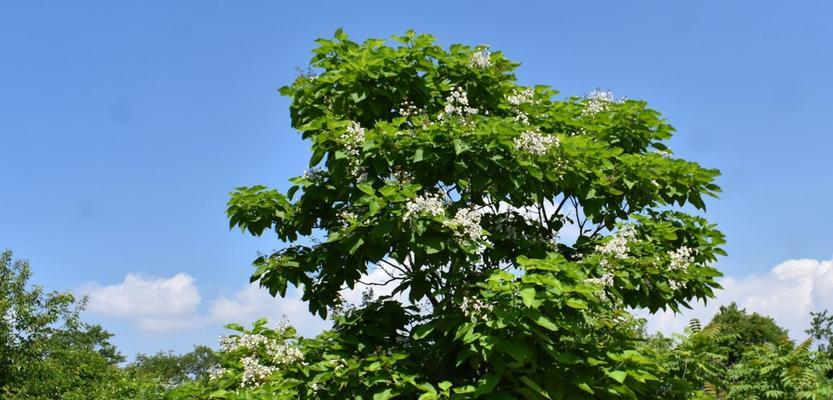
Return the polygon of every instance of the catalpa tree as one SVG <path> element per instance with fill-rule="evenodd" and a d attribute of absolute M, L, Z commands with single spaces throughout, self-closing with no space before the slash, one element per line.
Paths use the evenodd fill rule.
<path fill-rule="evenodd" d="M 663 372 L 651 355 L 637 352 L 640 323 L 628 309 L 679 309 L 695 299 L 711 298 L 719 272 L 709 265 L 722 253 L 723 235 L 703 218 L 680 210 L 704 209 L 704 198 L 720 191 L 713 181 L 719 172 L 675 157 L 664 143 L 675 130 L 643 101 L 617 99 L 609 92 L 595 91 L 584 97 L 560 97 L 549 86 L 519 86 L 513 72 L 518 65 L 484 46 L 437 46 L 432 36 L 414 34 L 354 43 L 339 29 L 332 40 L 318 40 L 309 70 L 280 92 L 291 99 L 292 125 L 312 146 L 308 172 L 295 178 L 286 193 L 260 186 L 238 188 L 227 206 L 231 225 L 258 236 L 273 231 L 288 247 L 256 259 L 253 279 L 273 294 L 284 296 L 289 285 L 300 288 L 311 312 L 325 317 L 342 303 L 340 292 L 381 274 L 393 294 L 377 297 L 337 315 L 333 329 L 314 339 L 297 338 L 291 328 L 268 329 L 263 321 L 224 340 L 227 368 L 216 371 L 210 385 L 181 391 L 195 397 L 242 398 L 467 399 L 577 399 L 654 398 Z"/>

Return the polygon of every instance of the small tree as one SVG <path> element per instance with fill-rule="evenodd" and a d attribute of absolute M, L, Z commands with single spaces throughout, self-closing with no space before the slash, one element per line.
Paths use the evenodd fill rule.
<path fill-rule="evenodd" d="M 721 340 L 714 340 L 709 343 L 709 350 L 726 356 L 727 365 L 732 365 L 740 361 L 744 353 L 753 347 L 766 344 L 781 345 L 790 340 L 787 330 L 777 325 L 771 317 L 761 315 L 757 313 L 747 313 L 745 309 L 739 309 L 734 302 L 727 306 L 721 306 L 718 312 L 710 322 L 708 326 L 717 326 L 723 335 Z"/>
<path fill-rule="evenodd" d="M 616 99 L 611 93 L 597 90 L 586 97 L 559 98 L 549 86 L 518 86 L 513 71 L 519 65 L 483 46 L 451 45 L 447 50 L 434 44 L 434 37 L 409 33 L 391 38 L 396 46 L 378 38 L 355 43 L 339 30 L 333 40 L 318 39 L 310 71 L 280 91 L 291 98 L 292 125 L 313 146 L 309 172 L 295 178 L 286 193 L 260 186 L 238 188 L 227 207 L 231 225 L 257 236 L 272 230 L 288 247 L 256 259 L 253 278 L 274 295 L 285 295 L 289 284 L 301 288 L 312 312 L 323 316 L 340 303 L 340 291 L 358 285 L 374 270 L 384 274 L 394 291 L 338 316 L 333 330 L 315 339 L 299 339 L 259 326 L 230 339 L 232 354 L 209 388 L 191 389 L 190 395 L 232 398 L 259 393 L 279 398 L 435 399 L 440 398 L 651 398 L 662 372 L 649 353 L 636 351 L 640 324 L 625 310 L 635 308 L 679 310 L 693 300 L 711 298 L 719 272 L 709 265 L 722 253 L 723 235 L 703 218 L 679 210 L 679 206 L 705 209 L 703 199 L 720 191 L 713 181 L 719 172 L 673 156 L 665 143 L 675 130 L 643 101 Z M 271 355 L 268 347 L 298 351 L 304 357 L 288 358 Z"/>
<path fill-rule="evenodd" d="M 109 341 L 112 335 L 97 325 L 87 325 L 80 320 L 79 315 L 85 303 L 83 299 L 79 301 L 69 292 L 46 292 L 42 287 L 30 286 L 31 269 L 25 260 L 14 260 L 11 251 L 5 251 L 0 254 L 0 398 L 14 400 L 62 399 L 66 400 L 109 399 L 161 399 L 162 392 L 161 387 L 135 380 L 115 365 L 125 359 Z"/>
<path fill-rule="evenodd" d="M 818 350 L 822 352 L 827 353 L 830 358 L 833 358 L 833 315 L 828 315 L 828 311 L 826 309 L 820 312 L 811 312 L 811 327 L 805 331 L 812 339 L 818 342 Z"/>
<path fill-rule="evenodd" d="M 133 362 L 128 365 L 127 369 L 140 378 L 158 382 L 167 387 L 173 387 L 195 380 L 199 381 L 206 380 L 210 371 L 216 368 L 219 360 L 214 351 L 206 346 L 194 346 L 194 351 L 179 355 L 169 352 L 159 352 L 152 355 L 138 354 Z"/>

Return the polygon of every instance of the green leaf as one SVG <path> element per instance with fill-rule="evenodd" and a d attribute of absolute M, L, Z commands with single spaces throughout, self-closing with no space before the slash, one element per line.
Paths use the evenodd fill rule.
<path fill-rule="evenodd" d="M 223 328 L 240 332 L 245 332 L 245 328 L 241 325 L 236 323 L 232 323 L 225 325 Z"/>
<path fill-rule="evenodd" d="M 536 291 L 534 288 L 526 288 L 519 291 L 523 302 L 527 307 L 537 307 L 542 303 L 539 301 L 537 302 L 535 301 Z"/>
<path fill-rule="evenodd" d="M 540 326 L 552 331 L 557 331 L 558 329 L 557 325 L 556 325 L 550 320 L 547 317 L 543 316 L 539 316 L 536 320 L 535 322 Z"/>
<path fill-rule="evenodd" d="M 357 185 L 357 188 L 363 192 L 369 195 L 374 195 L 375 191 L 371 183 L 369 182 L 362 182 Z"/>
<path fill-rule="evenodd" d="M 621 384 L 622 383 L 623 383 L 627 376 L 627 372 L 619 370 L 613 370 L 615 371 L 610 371 L 606 372 L 607 375 L 613 379 Z"/>
<path fill-rule="evenodd" d="M 545 392 L 538 384 L 533 381 L 527 376 L 522 375 L 517 378 L 520 380 L 530 388 L 538 394 L 547 399 L 551 399 L 548 393 Z"/>
<path fill-rule="evenodd" d="M 419 162 L 423 160 L 423 150 L 422 148 L 418 148 L 415 152 L 415 153 L 412 160 L 414 162 Z"/>
<path fill-rule="evenodd" d="M 373 395 L 373 400 L 387 400 L 392 398 L 396 395 L 394 393 L 391 389 L 387 389 L 385 390 L 377 393 Z"/>
<path fill-rule="evenodd" d="M 573 299 L 571 298 L 566 301 L 567 306 L 568 306 L 575 309 L 587 309 L 588 307 L 586 302 L 582 300 L 578 299 Z"/>
<path fill-rule="evenodd" d="M 415 340 L 419 340 L 425 337 L 431 333 L 434 329 L 434 325 L 432 323 L 428 323 L 423 325 L 417 326 L 413 331 L 413 337 Z"/>

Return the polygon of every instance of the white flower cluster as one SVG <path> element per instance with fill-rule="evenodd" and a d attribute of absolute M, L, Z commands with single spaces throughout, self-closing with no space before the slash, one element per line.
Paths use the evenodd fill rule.
<path fill-rule="evenodd" d="M 442 197 L 439 193 L 426 193 L 410 201 L 406 206 L 406 211 L 402 217 L 406 220 L 410 219 L 413 215 L 426 214 L 432 216 L 438 216 L 444 214 L 445 210 L 445 206 Z"/>
<path fill-rule="evenodd" d="M 530 124 L 529 119 L 529 115 L 524 112 L 518 112 L 516 116 L 512 119 L 516 122 L 520 122 L 521 124 L 528 125 Z"/>
<path fill-rule="evenodd" d="M 549 149 L 559 145 L 559 140 L 557 136 L 544 134 L 532 131 L 526 131 L 513 140 L 517 149 L 538 156 L 546 154 Z"/>
<path fill-rule="evenodd" d="M 391 176 L 392 180 L 402 183 L 408 183 L 414 180 L 413 174 L 409 171 L 403 169 L 399 169 L 392 172 Z"/>
<path fill-rule="evenodd" d="M 245 349 L 250 355 L 240 358 L 243 368 L 243 374 L 241 380 L 241 386 L 258 386 L 281 365 L 286 365 L 294 363 L 305 365 L 303 354 L 296 345 L 271 339 L 263 335 L 246 333 L 240 336 L 227 337 L 223 336 L 220 341 L 220 347 L 223 352 L 232 352 Z M 269 359 L 273 365 L 263 365 L 260 361 L 256 353 L 260 348 L 264 349 Z M 209 379 L 218 379 L 228 372 L 223 368 L 214 368 L 209 373 Z M 275 330 L 284 331 L 290 328 L 288 322 L 279 322 Z"/>
<path fill-rule="evenodd" d="M 415 115 L 421 114 L 423 110 L 416 106 L 413 102 L 409 101 L 404 101 L 406 102 L 401 103 L 400 107 L 398 110 L 399 115 L 406 117 L 410 116 Z"/>
<path fill-rule="evenodd" d="M 600 277 L 596 278 L 588 278 L 586 281 L 591 284 L 598 285 L 604 288 L 613 286 L 614 282 L 614 278 L 613 273 L 607 272 Z"/>
<path fill-rule="evenodd" d="M 291 328 L 292 328 L 290 322 L 286 319 L 286 315 L 283 315 L 283 319 L 277 322 L 275 326 L 275 330 L 280 332 L 284 332 Z"/>
<path fill-rule="evenodd" d="M 461 87 L 454 87 L 449 95 L 445 100 L 444 113 L 450 116 L 456 115 L 459 116 L 464 116 L 478 113 L 478 109 L 469 106 L 467 94 Z M 440 117 L 442 120 L 442 113 Z"/>
<path fill-rule="evenodd" d="M 275 341 L 270 341 L 266 346 L 266 351 L 272 359 L 272 362 L 279 365 L 286 365 L 296 363 L 304 364 L 304 356 L 298 347 L 290 344 L 282 343 Z"/>
<path fill-rule="evenodd" d="M 243 372 L 241 380 L 241 386 L 258 386 L 266 380 L 271 374 L 277 370 L 277 368 L 260 364 L 259 360 L 253 356 L 243 357 L 241 361 L 243 368 Z"/>
<path fill-rule="evenodd" d="M 694 262 L 694 257 L 692 249 L 686 246 L 682 246 L 675 251 L 669 253 L 670 258 L 670 262 L 668 268 L 669 270 L 674 271 L 680 270 L 681 271 L 686 271 L 690 265 Z"/>
<path fill-rule="evenodd" d="M 209 370 L 209 380 L 215 380 L 220 378 L 225 375 L 228 371 L 224 368 L 220 367 L 214 367 Z"/>
<path fill-rule="evenodd" d="M 338 359 L 333 359 L 329 360 L 329 363 L 332 368 L 333 366 L 333 370 L 337 371 L 341 369 L 346 368 L 347 364 L 345 360 L 340 358 Z"/>
<path fill-rule="evenodd" d="M 320 182 L 324 180 L 326 176 L 325 171 L 317 167 L 313 167 L 315 168 L 308 169 L 304 172 L 303 177 L 310 180 L 314 182 Z"/>
<path fill-rule="evenodd" d="M 361 150 L 365 137 L 365 129 L 358 123 L 353 121 L 348 126 L 345 133 L 340 137 L 345 143 L 346 151 L 349 158 L 349 168 L 348 173 L 354 176 L 360 175 L 360 161 Z"/>
<path fill-rule="evenodd" d="M 259 334 L 247 334 L 240 336 L 224 337 L 226 336 L 221 337 L 220 343 L 220 347 L 223 352 L 233 352 L 240 349 L 255 350 L 261 345 L 270 342 L 268 338 Z"/>
<path fill-rule="evenodd" d="M 468 317 L 473 321 L 480 319 L 485 319 L 486 315 L 492 312 L 493 306 L 480 300 L 472 297 L 464 297 L 461 305 L 461 309 L 464 315 Z"/>
<path fill-rule="evenodd" d="M 585 115 L 593 115 L 607 110 L 609 104 L 615 102 L 613 94 L 611 91 L 596 89 L 586 96 L 587 101 L 583 113 Z"/>
<path fill-rule="evenodd" d="M 347 209 L 343 209 L 338 212 L 338 221 L 342 228 L 346 228 L 359 219 L 357 214 Z"/>
<path fill-rule="evenodd" d="M 491 53 L 487 50 L 483 49 L 472 54 L 469 60 L 469 65 L 478 68 L 487 68 L 491 66 L 491 62 L 490 57 Z"/>
<path fill-rule="evenodd" d="M 610 255 L 617 259 L 625 259 L 628 255 L 628 245 L 637 233 L 632 225 L 626 225 L 612 235 L 610 240 L 603 244 L 597 245 L 596 251 L 604 255 Z"/>
<path fill-rule="evenodd" d="M 670 158 L 672 155 L 672 153 L 666 150 L 657 150 L 659 151 L 655 152 L 664 158 Z"/>
<path fill-rule="evenodd" d="M 464 208 L 458 210 L 453 218 L 450 222 L 452 225 L 458 227 L 459 229 L 455 234 L 460 240 L 475 241 L 482 238 L 482 229 L 480 223 L 482 214 L 472 209 Z"/>
<path fill-rule="evenodd" d="M 668 282 L 670 287 L 672 291 L 676 291 L 680 289 L 682 289 L 686 286 L 684 284 L 675 280 L 669 280 Z"/>
<path fill-rule="evenodd" d="M 534 90 L 531 88 L 527 88 L 523 90 L 519 90 L 515 89 L 511 95 L 507 96 L 507 102 L 512 105 L 517 106 L 523 104 L 530 103 L 534 98 Z"/>

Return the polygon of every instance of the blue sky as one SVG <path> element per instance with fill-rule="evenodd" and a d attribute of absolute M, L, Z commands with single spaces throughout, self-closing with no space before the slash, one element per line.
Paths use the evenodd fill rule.
<path fill-rule="evenodd" d="M 833 75 L 833 24 L 828 23 L 833 7 L 829 2 L 708 2 L 628 1 L 544 2 L 420 1 L 304 2 L 248 1 L 47 2 L 27 1 L 0 4 L 0 213 L 0 245 L 31 261 L 36 282 L 49 288 L 97 294 L 87 317 L 116 333 L 116 343 L 127 353 L 189 349 L 193 343 L 214 343 L 224 318 L 287 314 L 311 333 L 320 327 L 293 300 L 270 302 L 246 287 L 254 253 L 281 247 L 274 238 L 253 238 L 228 230 L 224 209 L 228 191 L 239 185 L 264 184 L 284 189 L 287 179 L 303 172 L 309 148 L 289 126 L 287 100 L 276 93 L 309 59 L 314 40 L 342 27 L 355 39 L 396 35 L 410 28 L 436 35 L 442 43 L 487 44 L 523 63 L 517 74 L 522 84 L 550 84 L 566 95 L 583 95 L 596 88 L 610 89 L 618 96 L 646 99 L 680 131 L 671 143 L 677 155 L 722 170 L 723 196 L 708 203 L 710 218 L 727 233 L 729 256 L 718 263 L 738 291 L 723 297 L 784 318 L 811 308 L 833 307 L 821 290 L 833 286 L 833 214 L 829 210 L 833 192 L 833 156 Z M 807 299 L 791 309 L 778 308 L 769 295 L 786 287 L 783 299 Z M 795 332 L 800 321 L 785 321 Z"/>

